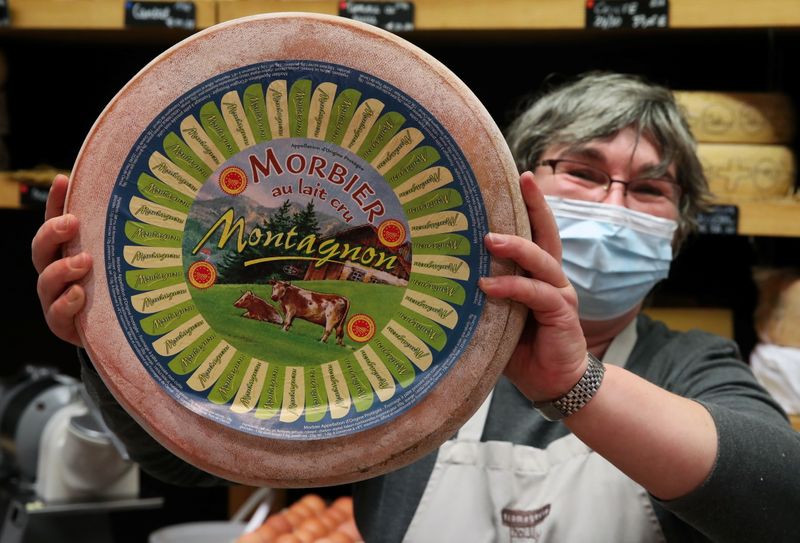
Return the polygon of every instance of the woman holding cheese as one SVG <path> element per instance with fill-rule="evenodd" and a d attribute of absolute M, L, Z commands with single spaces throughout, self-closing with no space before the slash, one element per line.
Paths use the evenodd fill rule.
<path fill-rule="evenodd" d="M 793 519 L 800 503 L 797 480 L 800 440 L 775 402 L 759 387 L 732 342 L 700 332 L 676 333 L 638 313 L 647 294 L 668 272 L 672 257 L 690 230 L 693 218 L 707 201 L 707 187 L 690 132 L 669 91 L 634 77 L 615 74 L 591 74 L 539 97 L 512 125 L 507 136 L 521 174 L 520 183 L 532 226 L 533 241 L 490 233 L 484 242 L 495 257 L 513 259 L 527 274 L 481 279 L 481 287 L 488 296 L 516 299 L 530 308 L 528 326 L 494 392 L 455 437 L 432 454 L 396 472 L 354 485 L 356 520 L 367 541 L 589 541 L 798 540 L 800 527 Z M 44 224 L 33 242 L 33 263 L 40 274 L 39 293 L 49 327 L 62 339 L 81 345 L 71 320 L 84 305 L 85 294 L 77 282 L 92 266 L 87 254 L 61 260 L 59 247 L 78 233 L 76 218 L 62 214 L 67 178 L 55 179 Z M 212 484 L 217 480 L 167 453 L 126 415 L 87 364 L 83 369 L 87 386 L 143 468 L 179 484 Z"/>

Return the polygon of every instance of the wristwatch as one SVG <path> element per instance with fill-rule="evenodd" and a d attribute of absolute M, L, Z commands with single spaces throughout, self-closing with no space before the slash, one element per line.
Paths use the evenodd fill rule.
<path fill-rule="evenodd" d="M 605 369 L 603 363 L 591 353 L 587 353 L 588 364 L 585 373 L 574 387 L 560 398 L 553 400 L 533 403 L 534 406 L 547 421 L 558 421 L 575 413 L 588 403 L 594 396 L 599 388 L 604 376 Z"/>

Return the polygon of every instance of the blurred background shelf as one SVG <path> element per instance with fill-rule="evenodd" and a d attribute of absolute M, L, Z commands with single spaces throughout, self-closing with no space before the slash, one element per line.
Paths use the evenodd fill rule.
<path fill-rule="evenodd" d="M 415 27 L 419 30 L 487 30 L 530 29 L 553 30 L 583 29 L 585 25 L 585 0 L 497 0 L 493 2 L 466 2 L 459 0 L 418 0 L 413 2 L 416 13 Z M 747 0 L 670 0 L 670 28 L 728 28 L 795 27 L 800 26 L 800 9 L 796 0 L 765 0 L 758 2 Z M 219 21 L 270 11 L 309 11 L 336 15 L 339 2 L 276 0 L 218 0 Z"/>
<path fill-rule="evenodd" d="M 491 2 L 465 2 L 461 0 L 418 0 L 413 2 L 415 10 L 415 29 L 420 30 L 579 30 L 585 27 L 585 0 L 498 0 Z M 787 28 L 800 27 L 800 10 L 797 0 L 763 0 L 756 2 L 749 0 L 670 0 L 669 27 L 676 29 L 749 28 Z M 124 0 L 18 0 L 9 3 L 11 29 L 124 29 Z M 198 28 L 208 27 L 218 22 L 253 14 L 278 11 L 299 11 L 337 15 L 339 3 L 335 0 L 195 0 Z"/>
<path fill-rule="evenodd" d="M 21 207 L 20 196 L 20 184 L 9 177 L 9 172 L 0 172 L 0 208 L 9 209 L 16 209 Z"/>
<path fill-rule="evenodd" d="M 9 2 L 10 29 L 31 30 L 114 30 L 125 28 L 125 0 L 18 0 Z M 216 0 L 194 0 L 197 29 L 211 26 L 217 22 Z"/>
<path fill-rule="evenodd" d="M 493 2 L 465 2 L 458 0 L 418 0 L 413 2 L 415 13 L 415 30 L 487 30 L 510 29 L 539 29 L 543 30 L 564 29 L 582 29 L 584 24 L 584 5 L 583 1 L 539 0 L 533 2 L 526 0 L 500 0 Z M 281 11 L 295 11 L 312 12 L 337 15 L 339 2 L 324 1 L 244 0 L 218 0 L 218 16 L 220 21 L 259 13 Z"/>
<path fill-rule="evenodd" d="M 683 307 L 650 307 L 643 310 L 645 314 L 656 320 L 664 322 L 672 329 L 680 331 L 687 331 L 695 328 L 727 338 L 734 338 L 734 331 L 733 312 L 727 308 Z"/>
<path fill-rule="evenodd" d="M 777 236 L 800 237 L 800 201 L 794 200 L 768 200 L 770 201 L 730 202 L 719 202 L 737 205 L 739 209 L 739 234 L 749 236 Z"/>

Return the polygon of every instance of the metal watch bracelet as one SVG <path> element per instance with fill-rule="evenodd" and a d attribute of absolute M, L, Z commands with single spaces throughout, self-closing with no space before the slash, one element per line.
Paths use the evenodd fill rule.
<path fill-rule="evenodd" d="M 605 370 L 603 363 L 590 353 L 587 353 L 588 364 L 585 373 L 574 387 L 560 398 L 550 401 L 534 402 L 533 405 L 547 421 L 558 421 L 573 414 L 582 408 L 594 397 L 602 382 Z"/>

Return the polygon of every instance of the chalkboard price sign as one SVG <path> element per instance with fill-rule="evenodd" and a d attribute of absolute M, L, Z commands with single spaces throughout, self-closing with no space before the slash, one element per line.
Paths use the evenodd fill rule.
<path fill-rule="evenodd" d="M 24 207 L 44 208 L 46 204 L 49 193 L 49 187 L 45 186 L 25 183 L 20 183 L 20 204 Z"/>
<path fill-rule="evenodd" d="M 414 30 L 414 4 L 410 2 L 354 2 L 342 0 L 339 4 L 338 15 L 375 26 L 391 32 L 406 32 Z"/>
<path fill-rule="evenodd" d="M 126 1 L 125 6 L 125 27 L 156 27 L 192 30 L 196 30 L 196 9 L 193 2 L 142 2 Z"/>
<path fill-rule="evenodd" d="M 735 235 L 738 233 L 739 211 L 737 205 L 713 205 L 710 210 L 699 214 L 697 218 L 698 230 L 699 234 L 722 235 Z"/>
<path fill-rule="evenodd" d="M 0 0 L 0 27 L 4 26 L 8 26 L 10 23 L 9 17 L 8 0 Z"/>
<path fill-rule="evenodd" d="M 642 30 L 658 28 L 669 28 L 669 0 L 586 0 L 586 28 L 602 30 L 629 29 Z"/>

